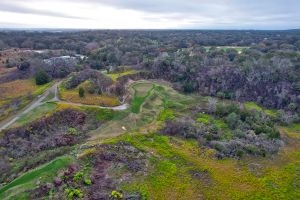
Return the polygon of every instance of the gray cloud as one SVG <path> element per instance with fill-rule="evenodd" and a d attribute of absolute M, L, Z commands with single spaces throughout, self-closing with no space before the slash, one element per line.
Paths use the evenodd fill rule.
<path fill-rule="evenodd" d="M 300 0 L 60 0 L 63 2 L 88 4 L 95 7 L 104 5 L 116 8 L 121 10 L 131 10 L 144 13 L 144 19 L 153 22 L 157 22 L 165 20 L 185 20 L 190 24 L 180 28 L 219 28 L 223 29 L 230 28 L 239 28 L 243 29 L 247 28 L 256 29 L 277 29 L 300 28 Z M 0 7 L 0 11 L 7 11 L 19 13 L 27 13 L 52 16 L 57 17 L 72 18 L 76 18 L 80 19 L 84 18 L 78 13 L 74 13 L 74 16 L 70 16 L 63 13 L 58 13 L 53 11 L 35 10 L 28 8 L 18 6 L 17 2 L 25 2 L 20 0 L 1 0 Z M 38 0 L 26 0 L 26 3 L 33 3 Z M 52 2 L 49 0 L 39 0 L 40 1 L 47 1 Z M 1 2 L 6 1 L 6 3 Z"/>
<path fill-rule="evenodd" d="M 144 12 L 150 14 L 149 18 L 153 18 L 157 20 L 170 19 L 176 20 L 179 19 L 186 19 L 195 23 L 190 26 L 196 28 L 206 28 L 204 19 L 206 18 L 213 22 L 216 28 L 238 27 L 245 28 L 265 28 L 269 29 L 276 28 L 282 29 L 289 28 L 300 28 L 300 0 L 216 0 L 212 1 L 206 0 L 87 0 L 85 1 L 94 4 L 103 4 L 121 9 L 126 9 Z M 159 19 L 154 15 L 158 15 L 161 19 Z"/>
<path fill-rule="evenodd" d="M 67 18 L 78 19 L 87 19 L 83 17 L 81 17 L 69 15 L 63 13 L 51 11 L 43 10 L 39 10 L 26 7 L 25 7 L 18 5 L 18 1 L 12 1 L 6 2 L 8 1 L 4 1 L 0 2 L 0 11 L 17 13 L 28 14 L 32 14 L 48 16 L 55 17 Z"/>

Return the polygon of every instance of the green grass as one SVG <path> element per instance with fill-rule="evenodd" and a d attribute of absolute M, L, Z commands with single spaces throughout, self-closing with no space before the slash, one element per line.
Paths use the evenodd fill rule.
<path fill-rule="evenodd" d="M 233 135 L 232 136 L 232 132 L 228 126 L 223 119 L 216 119 L 212 116 L 204 113 L 199 113 L 196 120 L 198 122 L 206 125 L 210 124 L 214 125 L 219 129 L 223 131 L 222 139 L 228 140 L 226 139 L 231 139 Z"/>
<path fill-rule="evenodd" d="M 97 129 L 91 132 L 92 138 L 88 142 L 88 144 L 96 144 L 110 137 L 115 137 L 123 134 L 130 131 L 134 131 L 139 130 L 143 133 L 151 132 L 158 129 L 164 121 L 168 119 L 172 119 L 176 116 L 181 112 L 185 112 L 186 109 L 193 104 L 192 102 L 196 101 L 194 98 L 180 94 L 168 86 L 167 85 L 156 82 L 149 83 L 148 81 L 139 81 L 138 89 L 143 88 L 149 88 L 145 91 L 147 91 L 153 88 L 149 96 L 143 101 L 138 103 L 140 104 L 136 107 L 142 107 L 139 112 L 135 113 L 132 112 L 132 107 L 130 110 L 115 112 L 112 120 L 107 122 Z M 133 83 L 130 87 L 132 94 L 136 93 L 133 86 L 138 83 Z M 144 91 L 139 90 L 139 94 L 145 94 Z M 148 83 L 146 84 L 140 84 L 142 83 Z M 199 101 L 197 99 L 197 104 Z"/>
<path fill-rule="evenodd" d="M 254 110 L 263 112 L 267 115 L 271 117 L 276 117 L 276 112 L 277 111 L 273 110 L 266 109 L 253 102 L 248 102 L 244 103 L 245 108 L 249 110 Z"/>
<path fill-rule="evenodd" d="M 14 125 L 15 126 L 21 126 L 29 123 L 33 121 L 41 118 L 55 110 L 57 107 L 58 106 L 54 103 L 45 103 L 40 106 L 34 109 L 28 113 L 19 118 Z"/>
<path fill-rule="evenodd" d="M 144 198 L 153 199 L 221 199 L 237 199 L 264 199 L 268 200 L 277 199 L 300 199 L 300 153 L 299 149 L 300 138 L 294 138 L 293 144 L 283 146 L 279 154 L 274 156 L 270 159 L 252 157 L 239 160 L 229 159 L 218 160 L 214 156 L 215 150 L 200 146 L 197 140 L 188 140 L 156 134 L 157 129 L 146 130 L 153 123 L 160 123 L 168 119 L 172 119 L 176 116 L 189 114 L 195 104 L 206 106 L 203 99 L 183 95 L 166 86 L 155 82 L 150 86 L 149 84 L 133 85 L 133 90 L 138 97 L 147 97 L 138 103 L 139 111 L 136 115 L 129 112 L 131 111 L 114 112 L 98 110 L 96 115 L 98 120 L 109 120 L 95 132 L 91 139 L 102 143 L 115 143 L 121 141 L 129 142 L 148 156 L 148 173 L 143 175 L 133 174 L 132 182 L 125 182 L 120 186 L 123 191 L 140 192 Z M 39 177 L 53 177 L 60 168 L 54 169 L 52 162 L 37 169 L 27 173 L 0 189 L 0 200 L 15 192 L 26 197 L 25 189 L 35 187 L 34 182 Z M 203 123 L 212 123 L 224 131 L 224 139 L 229 138 L 231 133 L 226 123 L 222 120 L 206 114 L 199 114 L 196 119 Z M 292 132 L 297 134 L 300 132 L 300 125 L 296 124 L 289 127 Z M 259 109 L 255 104 L 247 104 L 248 107 Z M 260 169 L 250 170 L 250 166 L 259 166 Z M 122 131 L 121 126 L 126 127 L 126 131 Z M 11 186 L 3 191 L 1 190 L 11 184 Z M 104 140 L 100 135 L 108 136 Z M 193 172 L 201 176 L 194 177 Z M 62 163 L 56 165 L 66 166 Z M 139 109 L 143 105 L 143 109 Z M 18 199 L 14 197 L 10 199 Z"/>
<path fill-rule="evenodd" d="M 57 171 L 63 168 L 68 166 L 72 161 L 72 158 L 68 156 L 64 156 L 66 157 L 61 157 L 54 160 L 49 163 L 42 166 L 38 168 L 28 172 L 19 177 L 8 184 L 1 188 L 0 189 L 0 199 L 5 199 L 3 198 L 7 195 L 5 192 L 11 189 L 19 186 L 25 189 L 31 188 L 35 186 L 34 180 L 41 178 L 49 181 L 49 178 L 51 178 L 57 174 Z"/>
<path fill-rule="evenodd" d="M 137 83 L 132 86 L 135 91 L 135 95 L 138 96 L 142 97 L 147 95 L 151 89 L 153 89 L 154 86 L 155 85 L 149 82 L 140 82 L 138 83 Z"/>
<path fill-rule="evenodd" d="M 140 71 L 134 70 L 130 70 L 126 71 L 118 73 L 110 73 L 104 72 L 102 73 L 109 77 L 114 81 L 117 81 L 117 79 L 123 76 L 134 74 L 136 74 Z"/>
<path fill-rule="evenodd" d="M 160 112 L 158 117 L 158 121 L 162 121 L 171 120 L 175 119 L 175 116 L 173 110 L 169 109 L 165 109 Z"/>
<path fill-rule="evenodd" d="M 225 52 L 231 49 L 235 49 L 237 52 L 241 53 L 247 49 L 249 49 L 249 47 L 232 46 L 231 46 L 217 46 L 215 47 L 219 50 L 224 50 Z M 207 53 L 208 52 L 211 50 L 212 46 L 206 46 L 204 47 Z"/>
<path fill-rule="evenodd" d="M 155 87 L 153 84 L 149 83 L 138 83 L 132 86 L 132 87 L 134 90 L 134 97 L 131 104 L 131 111 L 134 113 L 139 113 L 140 111 L 141 106 L 147 98 L 148 97 L 150 96 L 151 92 L 154 88 Z"/>
<path fill-rule="evenodd" d="M 251 110 L 263 111 L 263 108 L 255 103 L 253 102 L 248 102 L 244 103 L 246 109 Z"/>
<path fill-rule="evenodd" d="M 43 85 L 38 86 L 38 89 L 32 94 L 35 96 L 41 95 L 42 94 L 50 87 L 56 82 L 54 81 L 52 81 L 48 83 Z M 33 81 L 35 81 L 34 79 Z"/>
<path fill-rule="evenodd" d="M 300 132 L 300 124 L 293 124 L 288 127 L 292 128 L 294 131 L 299 132 Z"/>
<path fill-rule="evenodd" d="M 199 115 L 198 113 L 198 118 L 196 120 L 197 122 L 202 123 L 207 125 L 208 124 L 211 122 L 212 118 L 210 115 L 202 113 L 200 113 Z"/>
<path fill-rule="evenodd" d="M 277 199 L 299 199 L 300 195 L 300 181 L 299 177 L 300 171 L 300 152 L 296 148 L 275 157 L 271 160 L 262 160 L 258 158 L 239 160 L 230 159 L 218 160 L 211 156 L 212 154 L 211 150 L 202 147 L 198 147 L 197 141 L 191 140 L 187 140 L 155 134 L 139 135 L 126 135 L 109 141 L 109 142 L 125 141 L 130 143 L 137 148 L 149 154 L 150 170 L 147 176 L 139 176 L 131 183 L 122 184 L 122 190 L 131 192 L 138 191 L 150 199 L 237 199 L 264 199 L 268 200 Z M 250 171 L 248 165 L 254 165 L 260 166 L 263 170 L 258 170 L 255 172 Z M 191 171 L 200 174 L 200 177 L 193 178 Z M 261 173 L 258 177 L 256 173 Z"/>
<path fill-rule="evenodd" d="M 289 127 L 281 127 L 280 129 L 284 132 L 291 138 L 296 139 L 300 139 L 300 124 L 293 124 L 291 125 L 287 126 Z"/>

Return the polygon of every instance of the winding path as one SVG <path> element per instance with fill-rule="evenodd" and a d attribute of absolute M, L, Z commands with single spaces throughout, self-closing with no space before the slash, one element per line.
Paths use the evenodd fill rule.
<path fill-rule="evenodd" d="M 14 115 L 0 122 L 0 132 L 3 130 L 8 128 L 24 115 L 28 113 L 39 106 L 47 102 L 60 102 L 66 104 L 77 106 L 81 106 L 99 108 L 105 109 L 120 110 L 126 110 L 129 106 L 125 103 L 119 106 L 113 107 L 106 107 L 94 105 L 88 105 L 79 103 L 75 103 L 66 101 L 64 101 L 59 98 L 58 89 L 59 82 L 56 82 L 55 84 L 48 89 L 41 95 L 40 95 L 27 106 L 23 109 L 19 111 Z M 55 93 L 54 98 L 48 101 L 44 101 L 50 93 Z"/>

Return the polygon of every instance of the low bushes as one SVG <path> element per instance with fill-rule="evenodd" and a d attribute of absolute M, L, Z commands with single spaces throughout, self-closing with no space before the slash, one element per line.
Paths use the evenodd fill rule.
<path fill-rule="evenodd" d="M 251 111 L 233 104 L 218 104 L 218 105 L 213 115 L 208 115 L 203 113 L 199 114 L 195 117 L 184 117 L 174 120 L 167 120 L 165 126 L 160 132 L 163 134 L 174 136 L 180 136 L 186 138 L 190 138 L 197 139 L 202 144 L 206 146 L 217 150 L 217 155 L 219 158 L 228 157 L 240 157 L 246 154 L 265 156 L 268 154 L 272 154 L 277 152 L 282 144 L 279 131 L 277 130 L 273 121 L 263 113 L 259 111 Z"/>
<path fill-rule="evenodd" d="M 28 156 L 33 155 L 37 152 L 54 149 L 59 147 L 68 146 L 74 145 L 80 141 L 85 137 L 85 132 L 84 127 L 86 119 L 86 114 L 80 111 L 69 109 L 68 109 L 54 113 L 53 115 L 34 122 L 28 125 L 9 130 L 3 133 L 3 137 L 0 138 L 0 146 L 2 147 L 0 150 L 1 159 L 0 157 L 0 174 L 6 175 L 10 173 L 9 160 L 14 159 L 19 159 Z"/>

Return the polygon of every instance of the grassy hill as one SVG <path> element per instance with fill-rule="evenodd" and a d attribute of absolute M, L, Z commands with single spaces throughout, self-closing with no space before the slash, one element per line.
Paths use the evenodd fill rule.
<path fill-rule="evenodd" d="M 101 122 L 100 126 L 88 132 L 88 137 L 66 154 L 21 175 L 11 182 L 0 188 L 0 199 L 32 199 L 35 193 L 40 192 L 41 185 L 50 184 L 49 189 L 42 193 L 44 197 L 58 199 L 74 199 L 87 198 L 93 194 L 102 195 L 115 199 L 129 198 L 144 199 L 259 199 L 300 199 L 300 151 L 298 147 L 300 143 L 298 125 L 287 127 L 280 126 L 281 137 L 284 142 L 278 153 L 264 157 L 247 155 L 237 159 L 228 157 L 219 160 L 216 156 L 217 150 L 204 145 L 197 139 L 166 135 L 161 132 L 166 122 L 180 118 L 197 116 L 197 123 L 217 125 L 225 130 L 223 134 L 233 131 L 227 126 L 225 118 L 223 121 L 210 114 L 198 114 L 199 110 L 207 110 L 209 98 L 195 95 L 186 95 L 178 93 L 166 83 L 155 81 L 139 81 L 131 84 L 129 90 L 132 97 L 130 108 L 124 111 L 114 111 L 102 110 L 92 111 L 85 108 L 71 108 L 81 110 L 87 113 L 97 113 L 91 116 Z M 252 103 L 246 103 L 245 108 L 251 110 L 257 110 L 271 114 L 276 111 L 270 111 L 259 107 Z M 69 106 L 57 104 L 56 109 L 63 109 Z M 47 112 L 48 108 L 42 108 L 41 111 L 32 111 L 39 113 Z M 59 178 L 62 183 L 57 186 L 54 181 Z M 72 165 L 76 166 L 74 172 L 69 170 Z M 227 136 L 221 140 L 228 140 Z M 34 116 L 31 120 L 37 120 Z"/>

